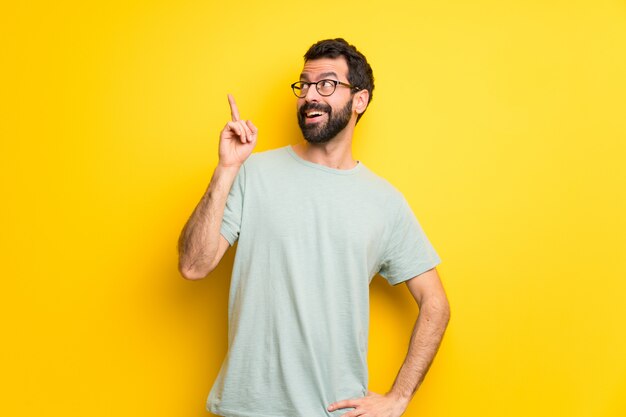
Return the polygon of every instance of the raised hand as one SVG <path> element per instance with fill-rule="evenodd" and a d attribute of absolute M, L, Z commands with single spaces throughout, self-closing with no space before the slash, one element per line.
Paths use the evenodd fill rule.
<path fill-rule="evenodd" d="M 256 144 L 258 131 L 252 122 L 248 120 L 245 121 L 240 119 L 239 112 L 233 96 L 228 93 L 228 99 L 230 107 L 232 120 L 227 123 L 220 133 L 219 154 L 219 165 L 226 167 L 239 167 L 250 155 Z"/>

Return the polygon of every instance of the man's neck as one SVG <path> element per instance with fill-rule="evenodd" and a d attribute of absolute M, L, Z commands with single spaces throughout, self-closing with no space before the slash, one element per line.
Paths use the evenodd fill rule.
<path fill-rule="evenodd" d="M 305 160 L 331 168 L 348 170 L 355 167 L 358 163 L 353 158 L 352 154 L 351 141 L 348 140 L 340 141 L 336 138 L 324 144 L 313 144 L 306 141 L 292 146 L 292 148 L 296 154 Z"/>

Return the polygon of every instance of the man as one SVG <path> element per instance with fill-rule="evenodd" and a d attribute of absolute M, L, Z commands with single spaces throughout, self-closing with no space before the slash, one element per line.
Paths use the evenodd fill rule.
<path fill-rule="evenodd" d="M 253 123 L 241 119 L 233 97 L 229 95 L 232 119 L 220 133 L 219 161 L 207 190 L 182 231 L 179 243 L 179 268 L 185 279 L 201 279 L 216 267 L 228 247 L 238 242 L 229 298 L 229 350 L 206 406 L 212 413 L 232 417 L 297 417 L 339 416 L 396 417 L 402 415 L 423 379 L 437 351 L 449 318 L 448 302 L 435 268 L 440 261 L 401 194 L 352 157 L 351 146 L 355 126 L 371 100 L 374 87 L 372 70 L 363 55 L 342 39 L 319 41 L 308 50 L 300 80 L 291 86 L 297 99 L 297 117 L 305 141 L 297 145 L 251 155 L 259 133 Z M 420 311 L 405 360 L 390 391 L 385 396 L 367 391 L 367 349 L 370 281 L 378 272 L 393 285 L 404 282 L 420 307 Z"/>

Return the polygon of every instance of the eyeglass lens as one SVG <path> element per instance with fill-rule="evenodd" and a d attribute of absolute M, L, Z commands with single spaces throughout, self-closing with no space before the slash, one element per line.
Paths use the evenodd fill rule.
<path fill-rule="evenodd" d="M 316 83 L 298 82 L 294 84 L 293 89 L 294 93 L 299 97 L 302 98 L 306 96 L 311 85 L 311 83 L 315 85 L 318 93 L 323 96 L 327 96 L 332 95 L 336 88 L 336 84 L 331 80 L 321 80 Z"/>

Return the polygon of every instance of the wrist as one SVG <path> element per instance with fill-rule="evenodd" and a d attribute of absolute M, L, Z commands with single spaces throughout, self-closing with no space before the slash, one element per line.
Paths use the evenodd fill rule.
<path fill-rule="evenodd" d="M 220 194 L 225 193 L 226 196 L 231 188 L 238 174 L 241 165 L 227 165 L 220 163 L 218 163 L 214 170 L 207 192 L 211 191 L 212 193 L 219 192 Z"/>
<path fill-rule="evenodd" d="M 221 161 L 219 161 L 216 167 L 216 170 L 227 171 L 232 171 L 236 172 L 241 168 L 242 164 L 238 163 L 225 163 Z"/>
<path fill-rule="evenodd" d="M 392 390 L 388 392 L 385 396 L 392 399 L 396 404 L 401 405 L 405 410 L 410 402 L 412 395 L 407 396 L 392 389 Z"/>

